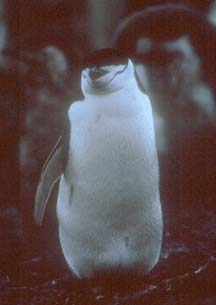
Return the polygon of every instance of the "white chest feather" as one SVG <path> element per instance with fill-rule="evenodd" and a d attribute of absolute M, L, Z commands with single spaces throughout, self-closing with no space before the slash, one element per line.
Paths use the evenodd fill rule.
<path fill-rule="evenodd" d="M 128 205 L 131 210 L 131 200 L 139 202 L 151 193 L 152 189 L 152 177 L 158 176 L 157 160 L 151 110 L 148 98 L 137 100 L 135 95 L 131 106 L 127 98 L 122 101 L 119 95 L 120 100 L 112 98 L 108 101 L 108 106 L 102 97 L 86 106 L 85 102 L 74 104 L 70 115 L 72 126 L 72 131 L 70 143 L 70 151 L 68 165 L 65 175 L 68 182 L 73 188 L 71 199 L 71 205 L 67 202 L 75 215 L 75 211 L 84 215 L 88 213 L 88 207 L 94 210 L 94 213 L 101 210 L 105 211 L 104 201 L 109 202 L 108 209 L 113 205 L 124 204 L 124 208 Z M 154 188 L 157 184 L 153 183 Z M 119 219 L 119 215 L 115 217 Z"/>

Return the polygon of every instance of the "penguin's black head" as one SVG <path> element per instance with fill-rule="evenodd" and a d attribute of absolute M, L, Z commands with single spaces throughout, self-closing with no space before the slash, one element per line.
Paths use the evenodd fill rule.
<path fill-rule="evenodd" d="M 83 70 L 85 69 L 89 69 L 89 75 L 92 80 L 95 80 L 106 74 L 111 70 L 106 67 L 112 66 L 125 65 L 129 64 L 128 63 L 128 59 L 124 56 L 123 52 L 121 52 L 117 49 L 113 48 L 107 48 L 103 49 L 99 49 L 87 54 L 83 61 Z"/>
<path fill-rule="evenodd" d="M 102 94 L 107 94 L 108 92 L 112 92 L 122 87 L 125 82 L 129 77 L 133 77 L 134 73 L 133 67 L 131 67 L 132 64 L 126 56 L 116 48 L 107 48 L 103 49 L 99 49 L 90 53 L 84 58 L 82 67 L 81 84 L 82 89 L 83 93 Z"/>
<path fill-rule="evenodd" d="M 128 58 L 121 52 L 117 49 L 113 48 L 107 48 L 103 49 L 99 49 L 90 53 L 85 57 L 83 61 L 83 64 L 84 78 L 87 74 L 95 86 L 97 81 L 97 80 L 109 73 L 118 66 L 119 67 L 126 67 L 128 63 Z"/>
<path fill-rule="evenodd" d="M 83 69 L 88 68 L 105 66 L 112 65 L 127 65 L 128 61 L 128 59 L 124 54 L 124 53 L 119 50 L 115 48 L 106 48 L 102 49 L 99 49 L 92 52 L 88 54 L 87 55 L 84 59 L 83 62 Z"/>

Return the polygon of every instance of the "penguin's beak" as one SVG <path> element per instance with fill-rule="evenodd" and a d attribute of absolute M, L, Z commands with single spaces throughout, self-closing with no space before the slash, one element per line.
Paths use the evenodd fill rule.
<path fill-rule="evenodd" d="M 96 80 L 102 76 L 108 73 L 107 72 L 107 71 L 103 69 L 99 68 L 92 68 L 89 73 L 89 77 L 93 80 Z"/>

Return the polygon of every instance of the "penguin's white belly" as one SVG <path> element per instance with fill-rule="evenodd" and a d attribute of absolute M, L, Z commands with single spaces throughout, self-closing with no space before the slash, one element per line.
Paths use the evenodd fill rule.
<path fill-rule="evenodd" d="M 126 117 L 119 121 L 118 117 L 110 117 L 93 113 L 86 122 L 75 120 L 72 126 L 71 151 L 65 175 L 61 179 L 57 206 L 60 240 L 64 255 L 69 265 L 79 277 L 89 277 L 98 272 L 105 272 L 111 270 L 137 270 L 137 272 L 145 272 L 151 269 L 158 260 L 161 244 L 162 226 L 161 211 L 158 187 L 158 166 L 154 140 L 153 129 L 146 130 L 142 116 L 136 116 Z"/>

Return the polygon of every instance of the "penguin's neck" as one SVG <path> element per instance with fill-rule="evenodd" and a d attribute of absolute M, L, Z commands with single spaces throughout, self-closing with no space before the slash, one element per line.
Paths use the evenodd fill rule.
<path fill-rule="evenodd" d="M 120 80 L 112 81 L 103 88 L 101 90 L 92 88 L 92 90 L 89 89 L 88 92 L 86 92 L 84 93 L 87 99 L 88 98 L 92 96 L 92 98 L 97 98 L 97 97 L 101 98 L 103 96 L 109 96 L 113 94 L 117 94 L 123 90 L 123 91 L 128 89 L 125 88 L 129 88 L 131 89 L 135 86 L 137 86 L 134 76 L 130 78 L 125 80 Z"/>
<path fill-rule="evenodd" d="M 115 91 L 109 92 L 109 94 L 105 93 L 100 95 L 95 94 L 86 94 L 84 101 L 93 109 L 101 113 L 103 113 L 109 116 L 110 115 L 114 116 L 121 115 L 131 115 L 135 112 L 137 112 L 141 105 L 144 101 L 143 98 L 143 94 L 138 87 L 135 79 L 131 78 L 131 79 L 127 80 L 122 87 Z"/>

